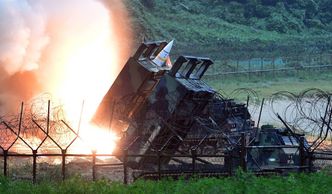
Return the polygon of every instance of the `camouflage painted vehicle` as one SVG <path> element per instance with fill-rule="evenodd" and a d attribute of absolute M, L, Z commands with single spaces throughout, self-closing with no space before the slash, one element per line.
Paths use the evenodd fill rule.
<path fill-rule="evenodd" d="M 290 170 L 296 171 L 305 166 L 313 166 L 312 161 L 309 161 L 307 157 L 304 156 L 308 154 L 309 145 L 303 135 L 294 133 L 290 130 L 286 128 L 275 128 L 269 125 L 264 125 L 261 129 L 256 139 L 248 146 L 247 155 L 247 169 L 250 169 L 252 171 L 267 171 L 272 169 L 277 170 L 281 172 L 286 172 Z"/>
<path fill-rule="evenodd" d="M 96 124 L 108 127 L 112 124 L 111 128 L 121 135 L 115 154 L 119 154 L 119 159 L 123 160 L 122 154 L 124 150 L 129 155 L 150 155 L 157 154 L 172 155 L 176 153 L 190 154 L 193 149 L 199 154 L 223 154 L 227 155 L 224 161 L 217 164 L 198 158 L 200 170 L 209 169 L 224 171 L 228 169 L 236 169 L 241 166 L 253 171 L 261 171 L 280 170 L 289 168 L 296 169 L 311 165 L 309 161 L 301 159 L 308 153 L 304 137 L 294 133 L 289 129 L 276 129 L 272 127 L 264 127 L 258 129 L 251 117 L 246 104 L 238 103 L 231 99 L 227 99 L 223 97 L 211 87 L 201 80 L 207 70 L 213 63 L 209 58 L 186 56 L 180 56 L 171 68 L 157 65 L 152 61 L 165 46 L 167 42 L 149 42 L 141 45 L 134 56 L 130 58 L 101 103 L 94 118 Z M 172 157 L 137 157 L 127 157 L 128 166 L 134 169 L 156 169 L 157 165 L 165 170 L 179 167 L 186 170 L 186 162 L 176 159 L 177 165 L 171 164 Z"/>

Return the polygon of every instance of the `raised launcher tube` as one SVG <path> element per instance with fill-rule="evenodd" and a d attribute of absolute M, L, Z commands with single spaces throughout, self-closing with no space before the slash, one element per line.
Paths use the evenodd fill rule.
<path fill-rule="evenodd" d="M 119 74 L 111 87 L 104 97 L 97 110 L 92 122 L 103 128 L 110 128 L 112 124 L 112 129 L 119 133 L 126 129 L 128 126 L 128 120 L 139 108 L 144 102 L 158 83 L 160 79 L 169 68 L 156 65 L 152 61 L 167 44 L 167 42 L 159 41 L 161 42 L 150 42 L 142 43 L 132 58 L 131 56 Z"/>
<path fill-rule="evenodd" d="M 182 143 L 193 124 L 195 117 L 200 115 L 206 108 L 209 102 L 213 99 L 215 92 L 213 89 L 200 80 L 208 68 L 213 62 L 207 58 L 190 57 L 180 56 L 175 63 L 169 73 L 164 75 L 141 109 L 134 115 L 126 133 L 119 141 L 117 153 L 127 149 L 128 154 L 151 154 L 159 151 L 165 154 L 174 154 Z M 137 169 L 142 169 L 155 168 L 159 160 L 155 157 L 128 157 L 128 166 Z M 169 162 L 170 158 L 162 156 L 161 165 L 165 165 Z"/>

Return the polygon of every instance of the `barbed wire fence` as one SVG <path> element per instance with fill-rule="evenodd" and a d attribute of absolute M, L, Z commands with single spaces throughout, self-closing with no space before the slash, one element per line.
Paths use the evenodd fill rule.
<path fill-rule="evenodd" d="M 99 154 L 91 149 L 91 154 L 76 153 L 70 153 L 69 150 L 73 143 L 80 140 L 79 129 L 73 128 L 65 118 L 62 104 L 51 106 L 51 97 L 47 95 L 41 97 L 37 98 L 26 104 L 22 103 L 19 110 L 18 114 L 2 116 L 0 119 L 0 147 L 2 150 L 3 174 L 8 177 L 8 158 L 21 158 L 23 157 L 32 159 L 32 181 L 37 182 L 37 172 L 38 158 L 46 157 L 48 158 L 57 157 L 61 157 L 61 179 L 65 179 L 68 172 L 68 158 L 73 157 L 83 157 L 91 159 L 91 170 L 92 179 L 95 180 L 97 175 L 96 171 L 100 168 L 108 166 L 117 166 L 123 175 L 123 182 L 128 183 L 126 160 L 124 158 L 133 157 L 138 157 L 137 155 L 118 155 L 117 157 L 123 157 L 122 162 L 118 160 L 114 160 L 109 164 L 98 164 L 98 157 L 116 157 L 113 154 Z M 279 114 L 294 131 L 302 132 L 315 137 L 310 146 L 314 150 L 321 146 L 326 139 L 331 138 L 331 122 L 332 112 L 331 93 L 314 88 L 303 91 L 299 94 L 281 91 L 276 93 L 266 100 L 277 121 Z M 220 94 L 220 98 L 228 98 L 244 93 L 248 95 L 247 104 L 251 103 L 257 108 L 253 111 L 259 110 L 259 99 L 257 93 L 252 90 L 243 88 L 236 90 L 230 94 Z M 204 156 L 188 153 L 181 156 L 193 161 L 193 169 L 195 170 L 196 160 Z M 287 104 L 285 109 L 281 110 L 277 107 L 281 102 Z M 159 157 L 159 160 L 163 157 L 157 154 L 146 156 L 143 155 L 139 157 Z M 23 154 L 19 149 L 18 144 L 25 148 Z M 171 157 L 179 157 L 179 155 L 172 155 Z M 221 155 L 213 157 L 225 157 Z"/>

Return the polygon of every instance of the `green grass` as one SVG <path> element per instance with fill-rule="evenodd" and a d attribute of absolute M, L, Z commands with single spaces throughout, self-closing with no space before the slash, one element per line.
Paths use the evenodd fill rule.
<path fill-rule="evenodd" d="M 124 185 L 120 183 L 105 181 L 107 180 L 101 180 L 94 182 L 84 180 L 80 178 L 72 178 L 63 182 L 45 182 L 34 185 L 30 182 L 22 181 L 15 181 L 9 180 L 3 177 L 0 177 L 0 193 L 4 193 L 9 194 L 13 193 L 36 194 L 61 193 L 65 194 L 86 193 L 86 194 L 93 193 L 103 194 L 104 193 L 126 193 L 130 194 L 141 193 L 149 193 L 153 194 L 158 193 L 178 193 L 184 194 L 205 193 L 209 194 L 220 193 L 229 193 L 233 194 L 240 193 L 296 193 L 326 193 L 324 194 L 332 193 L 332 177 L 329 173 L 322 172 L 310 174 L 293 174 L 289 176 L 282 177 L 278 176 L 266 177 L 257 177 L 250 174 L 239 172 L 236 176 L 228 178 L 209 178 L 186 180 L 182 180 L 142 181 L 144 180 L 137 181 L 129 185 Z"/>
<path fill-rule="evenodd" d="M 222 77 L 222 76 L 211 78 L 208 77 L 204 79 L 207 83 L 217 90 L 219 90 L 223 93 L 229 94 L 236 89 L 241 88 L 249 88 L 257 92 L 259 97 L 268 97 L 275 93 L 279 91 L 288 91 L 294 93 L 299 93 L 307 89 L 312 88 L 318 88 L 322 90 L 332 92 L 332 73 L 328 71 L 324 72 L 303 71 L 291 76 L 282 74 L 276 75 L 274 78 L 272 75 L 260 76 L 253 76 L 249 79 L 247 75 L 237 76 L 232 76 Z M 239 99 L 243 99 L 247 96 L 238 96 Z"/>

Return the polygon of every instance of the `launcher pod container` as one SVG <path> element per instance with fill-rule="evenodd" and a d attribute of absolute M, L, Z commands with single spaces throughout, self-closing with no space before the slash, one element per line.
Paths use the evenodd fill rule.
<path fill-rule="evenodd" d="M 159 66 L 152 62 L 152 61 L 168 43 L 164 42 L 152 42 L 142 43 L 133 57 L 130 57 L 119 74 L 111 87 L 102 100 L 92 121 L 99 126 L 105 128 L 112 128 L 115 132 L 120 133 L 127 129 L 129 119 L 138 111 L 149 96 L 161 78 L 170 67 L 164 66 Z"/>
<path fill-rule="evenodd" d="M 137 112 L 132 116 L 132 120 L 124 136 L 120 139 L 118 147 L 127 149 L 129 154 L 151 154 L 159 151 L 165 154 L 174 154 L 180 146 L 193 125 L 196 116 L 199 116 L 206 108 L 208 104 L 213 98 L 215 91 L 210 87 L 200 80 L 203 75 L 211 64 L 213 64 L 211 60 L 207 58 L 190 57 L 186 56 L 180 56 L 176 61 L 171 70 L 161 78 L 155 89 Z M 133 157 L 128 159 L 129 166 L 136 168 L 149 168 L 145 165 L 157 164 L 157 158 L 149 157 Z M 167 164 L 170 158 L 164 156 L 160 164 Z"/>

